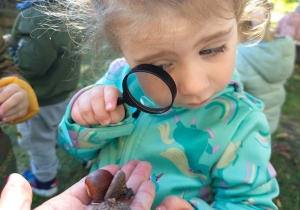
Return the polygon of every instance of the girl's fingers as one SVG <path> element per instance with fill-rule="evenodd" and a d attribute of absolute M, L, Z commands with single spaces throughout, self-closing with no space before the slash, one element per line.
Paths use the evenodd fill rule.
<path fill-rule="evenodd" d="M 109 112 L 111 121 L 111 123 L 117 123 L 122 121 L 125 117 L 125 109 L 123 105 L 120 105 L 116 107 L 114 111 Z"/>
<path fill-rule="evenodd" d="M 125 110 L 123 105 L 121 105 L 117 106 L 117 102 L 118 98 L 120 95 L 120 91 L 114 86 L 108 86 L 104 89 L 105 105 L 105 109 L 109 112 L 110 118 L 110 123 L 116 123 L 120 122 L 124 119 L 125 115 Z"/>
<path fill-rule="evenodd" d="M 97 99 L 96 98 L 92 98 L 91 94 L 90 96 L 90 91 L 87 91 L 85 92 L 77 98 L 72 107 L 71 116 L 72 114 L 72 119 L 77 123 L 84 126 L 93 125 L 99 124 L 98 120 L 95 118 L 95 114 L 92 106 L 92 102 Z"/>
<path fill-rule="evenodd" d="M 84 126 L 88 126 L 89 124 L 84 118 L 82 115 L 82 114 L 79 107 L 78 101 L 75 101 L 72 108 L 71 112 L 71 116 L 74 122 L 75 122 L 80 125 Z"/>
<path fill-rule="evenodd" d="M 81 115 L 81 116 L 88 124 L 89 125 L 94 125 L 99 124 L 99 123 L 95 117 L 94 111 L 92 105 L 93 100 L 96 100 L 90 96 L 89 92 L 87 92 L 80 96 L 76 102 L 77 102 L 79 111 Z"/>
<path fill-rule="evenodd" d="M 109 125 L 111 120 L 108 112 L 105 107 L 105 103 L 104 92 L 105 87 L 99 86 L 89 93 L 92 95 L 90 97 L 92 98 L 91 103 L 92 108 L 94 113 L 94 116 L 98 123 L 99 123 L 103 126 L 105 126 Z"/>
<path fill-rule="evenodd" d="M 0 209 L 12 209 L 29 210 L 31 209 L 32 195 L 31 187 L 30 186 L 27 180 L 26 180 L 20 175 L 15 173 L 10 175 L 8 181 L 3 190 L 1 194 L 0 207 Z"/>
<path fill-rule="evenodd" d="M 113 86 L 96 86 L 91 89 L 81 94 L 76 100 L 73 105 L 72 110 L 72 117 L 75 122 L 79 124 L 84 126 L 100 124 L 103 126 L 106 126 L 112 123 L 120 122 L 124 118 L 125 114 L 125 110 L 123 106 L 119 106 L 116 108 L 117 99 L 120 94 L 119 90 Z"/>
<path fill-rule="evenodd" d="M 120 92 L 119 89 L 114 86 L 106 86 L 104 90 L 105 107 L 106 110 L 109 111 L 114 111 L 116 107 L 118 97 L 120 96 Z"/>

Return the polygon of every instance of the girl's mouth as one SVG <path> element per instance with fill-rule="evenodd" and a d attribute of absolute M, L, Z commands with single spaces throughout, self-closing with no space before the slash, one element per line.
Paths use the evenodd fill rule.
<path fill-rule="evenodd" d="M 199 103 L 193 103 L 187 105 L 191 106 L 202 106 L 208 102 L 210 100 L 208 99 L 205 100 Z"/>

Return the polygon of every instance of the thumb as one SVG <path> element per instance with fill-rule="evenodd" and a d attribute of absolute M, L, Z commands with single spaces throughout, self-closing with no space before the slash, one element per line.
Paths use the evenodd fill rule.
<path fill-rule="evenodd" d="M 14 173 L 9 176 L 9 177 L 7 182 L 1 194 L 0 203 L 0 209 L 11 209 L 30 210 L 31 208 L 32 196 L 32 192 L 31 187 L 28 182 L 24 177 L 19 174 Z"/>

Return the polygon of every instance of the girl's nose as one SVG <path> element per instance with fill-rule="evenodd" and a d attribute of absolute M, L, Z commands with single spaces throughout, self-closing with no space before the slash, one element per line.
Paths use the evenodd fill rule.
<path fill-rule="evenodd" d="M 185 95 L 201 95 L 202 92 L 209 87 L 209 80 L 206 71 L 197 65 L 193 64 L 187 64 L 189 65 L 184 65 L 179 71 L 180 73 L 177 78 L 176 84 L 178 92 Z"/>

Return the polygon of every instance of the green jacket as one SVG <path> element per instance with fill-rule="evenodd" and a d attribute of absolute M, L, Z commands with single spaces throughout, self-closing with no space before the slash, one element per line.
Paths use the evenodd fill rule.
<path fill-rule="evenodd" d="M 41 8 L 41 4 L 35 5 L 36 4 L 22 10 L 16 19 L 12 30 L 11 47 L 11 52 L 15 60 L 15 64 L 22 70 L 23 75 L 31 85 L 36 93 L 40 106 L 43 106 L 58 103 L 68 98 L 70 92 L 72 92 L 77 86 L 79 78 L 80 68 L 79 57 L 74 53 L 76 44 L 70 37 L 66 26 L 58 19 L 42 13 Z M 50 11 L 54 9 L 49 4 L 45 3 L 43 7 Z"/>

